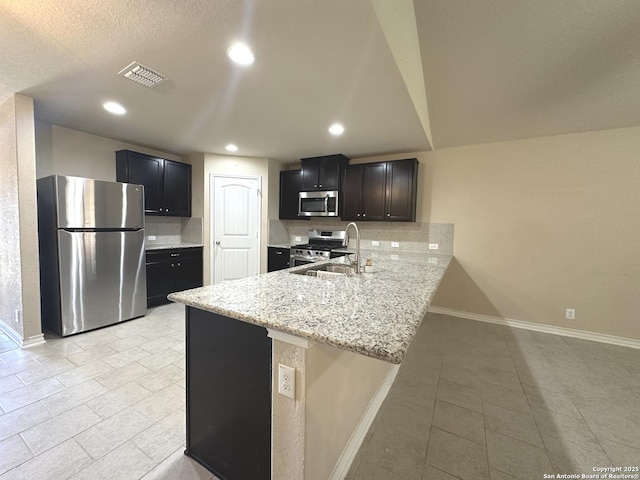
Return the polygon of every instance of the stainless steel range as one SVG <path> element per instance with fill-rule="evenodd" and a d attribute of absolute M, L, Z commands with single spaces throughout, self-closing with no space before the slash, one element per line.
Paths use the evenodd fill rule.
<path fill-rule="evenodd" d="M 291 267 L 323 261 L 339 256 L 344 255 L 344 252 L 340 253 L 334 251 L 342 248 L 346 235 L 344 230 L 332 231 L 326 231 L 310 230 L 308 235 L 309 243 L 292 246 L 290 252 L 290 265 Z"/>

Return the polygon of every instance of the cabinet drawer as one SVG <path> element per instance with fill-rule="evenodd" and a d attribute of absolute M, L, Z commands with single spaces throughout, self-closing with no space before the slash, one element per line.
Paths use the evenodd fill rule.
<path fill-rule="evenodd" d="M 202 258 L 202 247 L 191 247 L 187 248 L 168 249 L 152 250 L 146 251 L 146 263 L 151 263 L 167 261 L 180 258 Z"/>

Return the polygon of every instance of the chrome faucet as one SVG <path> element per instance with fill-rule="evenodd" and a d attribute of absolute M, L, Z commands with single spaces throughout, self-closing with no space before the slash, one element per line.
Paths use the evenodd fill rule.
<path fill-rule="evenodd" d="M 354 226 L 356 233 L 356 250 L 355 269 L 355 273 L 358 274 L 360 273 L 360 237 L 359 230 L 355 222 L 350 222 L 345 229 L 345 238 L 343 244 L 344 246 L 348 246 L 349 239 L 348 234 L 349 227 Z"/>

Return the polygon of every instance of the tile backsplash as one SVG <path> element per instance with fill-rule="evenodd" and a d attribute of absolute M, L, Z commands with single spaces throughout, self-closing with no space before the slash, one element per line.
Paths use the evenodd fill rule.
<path fill-rule="evenodd" d="M 454 225 L 446 223 L 424 223 L 358 222 L 361 238 L 361 247 L 368 249 L 392 250 L 396 249 L 415 252 L 425 252 L 439 254 L 453 254 L 454 233 Z M 298 244 L 307 242 L 307 237 L 309 229 L 328 230 L 344 230 L 348 222 L 327 219 L 306 221 L 288 220 L 284 221 L 273 219 L 269 221 L 269 244 Z M 350 246 L 355 246 L 355 235 L 351 232 Z M 430 249 L 429 246 L 437 244 L 438 249 Z M 391 243 L 398 243 L 399 247 L 393 247 Z M 302 241 L 296 241 L 294 237 L 300 237 Z M 372 241 L 377 241 L 379 245 L 372 245 Z"/>
<path fill-rule="evenodd" d="M 199 244 L 203 242 L 203 219 L 196 217 L 187 218 L 171 217 L 161 217 L 145 216 L 145 231 L 147 243 L 167 244 L 184 242 L 189 243 L 197 243 Z M 152 241 L 149 236 L 156 236 Z"/>

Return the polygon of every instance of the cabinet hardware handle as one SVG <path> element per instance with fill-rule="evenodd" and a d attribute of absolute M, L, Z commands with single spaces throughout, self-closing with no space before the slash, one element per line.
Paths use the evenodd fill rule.
<path fill-rule="evenodd" d="M 318 187 L 321 188 L 322 186 L 322 184 L 319 184 Z"/>
<path fill-rule="evenodd" d="M 389 217 L 392 215 L 389 213 L 387 213 L 387 216 Z"/>
<path fill-rule="evenodd" d="M 178 263 L 177 262 L 177 266 L 180 266 L 182 264 Z"/>
<path fill-rule="evenodd" d="M 278 251 L 274 252 L 278 255 L 282 255 L 284 253 L 280 251 Z"/>
<path fill-rule="evenodd" d="M 172 257 L 176 257 L 180 256 L 180 253 L 174 253 L 170 254 Z"/>
<path fill-rule="evenodd" d="M 366 217 L 366 213 L 364 213 L 363 212 L 362 217 Z"/>
<path fill-rule="evenodd" d="M 176 266 L 172 263 L 171 266 L 172 267 Z"/>
<path fill-rule="evenodd" d="M 362 215 L 359 213 L 357 213 L 357 217 L 360 217 Z"/>
<path fill-rule="evenodd" d="M 215 243 L 216 245 L 220 245 L 220 241 L 216 241 Z"/>
<path fill-rule="evenodd" d="M 314 184 L 314 188 L 317 188 L 319 186 L 316 184 Z"/>

